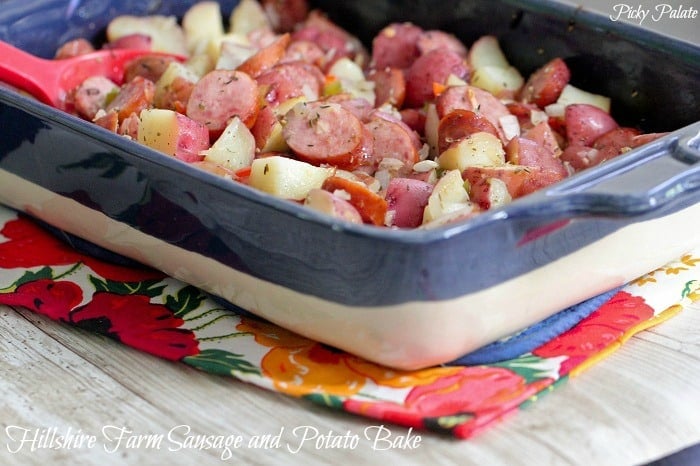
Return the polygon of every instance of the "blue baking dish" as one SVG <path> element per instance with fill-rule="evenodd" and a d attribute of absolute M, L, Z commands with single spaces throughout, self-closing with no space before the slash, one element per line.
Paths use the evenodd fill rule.
<path fill-rule="evenodd" d="M 0 86 L 0 201 L 107 249 L 161 269 L 287 328 L 378 362 L 403 369 L 442 363 L 547 317 L 557 311 L 626 282 L 693 248 L 700 240 L 700 48 L 556 2 L 470 1 L 444 2 L 384 2 L 312 2 L 367 42 L 386 22 L 405 20 L 455 33 L 467 43 L 486 33 L 497 35 L 512 63 L 526 74 L 556 55 L 564 58 L 572 70 L 574 85 L 612 97 L 614 118 L 647 131 L 670 131 L 669 135 L 534 194 L 465 221 L 436 228 L 399 231 L 346 223 L 204 172 Z M 42 2 L 5 0 L 0 11 L 0 38 L 36 55 L 51 57 L 59 44 L 75 37 L 89 37 L 98 43 L 110 18 L 122 14 L 182 14 L 193 2 L 83 2 L 54 0 Z M 237 2 L 220 2 L 225 13 Z"/>

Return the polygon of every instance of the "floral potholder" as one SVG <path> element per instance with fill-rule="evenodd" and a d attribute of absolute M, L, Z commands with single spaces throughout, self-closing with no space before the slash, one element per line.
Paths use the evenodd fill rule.
<path fill-rule="evenodd" d="M 700 248 L 598 300 L 574 323 L 544 343 L 511 355 L 504 359 L 490 357 L 489 362 L 471 362 L 468 354 L 453 364 L 414 371 L 392 370 L 293 333 L 273 324 L 230 310 L 198 289 L 150 269 L 115 265 L 75 250 L 31 220 L 0 205 L 0 303 L 27 308 L 61 322 L 104 334 L 132 347 L 209 372 L 225 375 L 268 389 L 303 398 L 336 409 L 403 426 L 450 433 L 459 438 L 467 438 L 537 398 L 538 394 L 559 384 L 614 351 L 632 335 L 677 314 L 689 301 L 700 299 Z M 524 333 L 512 339 L 522 343 Z M 540 328 L 553 328 L 546 322 Z"/>

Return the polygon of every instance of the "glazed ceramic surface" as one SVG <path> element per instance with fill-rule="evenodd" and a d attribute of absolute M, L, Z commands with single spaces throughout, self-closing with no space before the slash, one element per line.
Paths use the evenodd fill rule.
<path fill-rule="evenodd" d="M 387 22 L 403 19 L 455 32 L 468 43 L 487 31 L 498 34 L 514 64 L 527 73 L 554 56 L 565 56 L 574 76 L 586 80 L 574 84 L 613 97 L 613 114 L 621 123 L 639 125 L 647 131 L 679 131 L 545 190 L 464 222 L 429 230 L 398 231 L 344 223 L 202 171 L 0 87 L 0 200 L 73 234 L 202 287 L 242 307 L 300 333 L 385 364 L 413 368 L 443 362 L 542 319 L 560 309 L 624 283 L 693 248 L 698 243 L 700 187 L 700 94 L 696 77 L 700 75 L 700 49 L 549 2 L 530 2 L 516 8 L 509 2 L 456 2 L 449 12 L 435 2 L 389 2 L 317 3 L 335 19 L 362 26 L 356 33 L 365 40 Z M 191 2 L 152 3 L 51 1 L 38 4 L 5 0 L 0 16 L 0 38 L 38 55 L 50 56 L 59 43 L 81 35 L 99 39 L 109 18 L 121 13 L 181 15 Z M 523 302 L 517 315 L 504 315 L 501 309 L 515 309 L 511 302 Z M 232 2 L 222 2 L 223 11 L 231 10 Z"/>

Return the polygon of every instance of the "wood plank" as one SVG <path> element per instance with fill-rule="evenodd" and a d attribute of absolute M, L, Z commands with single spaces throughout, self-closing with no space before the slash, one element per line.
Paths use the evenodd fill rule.
<path fill-rule="evenodd" d="M 663 340 L 648 334 L 633 338 L 621 350 L 520 413 L 471 440 L 457 441 L 423 432 L 419 449 L 412 451 L 374 451 L 366 440 L 353 450 L 318 449 L 308 443 L 295 455 L 284 446 L 295 448 L 299 441 L 291 434 L 296 426 L 312 426 L 322 433 L 360 433 L 375 422 L 341 413 L 226 378 L 202 373 L 181 364 L 164 361 L 126 347 L 106 338 L 56 323 L 27 311 L 15 311 L 5 307 L 0 315 L 0 387 L 5 395 L 0 405 L 3 432 L 7 424 L 67 427 L 98 434 L 104 425 L 128 426 L 137 434 L 162 434 L 179 425 L 188 425 L 196 434 L 243 436 L 246 441 L 254 435 L 275 434 L 284 429 L 281 448 L 266 451 L 244 448 L 235 451 L 236 459 L 257 463 L 263 456 L 272 463 L 328 464 L 330 460 L 373 464 L 394 461 L 403 464 L 523 464 L 629 464 L 646 462 L 700 440 L 700 362 L 694 355 L 680 349 L 694 346 L 692 335 L 700 333 L 695 311 L 690 309 L 654 330 Z M 174 452 L 143 448 L 122 451 L 130 462 L 145 464 L 167 460 L 173 464 L 220 463 L 219 450 Z M 43 451 L 22 456 L 22 464 L 38 464 L 69 459 L 73 462 L 120 462 L 123 457 L 101 451 L 83 449 L 71 451 Z M 19 459 L 3 449 L 0 455 L 2 464 Z M 396 436 L 407 430 L 389 425 Z"/>

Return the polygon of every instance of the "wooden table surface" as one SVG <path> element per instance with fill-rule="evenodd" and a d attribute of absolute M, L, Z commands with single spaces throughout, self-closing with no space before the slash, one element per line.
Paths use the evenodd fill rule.
<path fill-rule="evenodd" d="M 271 392 L 226 377 L 210 375 L 133 350 L 107 338 L 54 322 L 29 311 L 0 306 L 0 464 L 38 465 L 59 464 L 217 465 L 235 461 L 245 464 L 430 464 L 498 465 L 631 465 L 651 461 L 700 441 L 700 303 L 696 303 L 671 320 L 634 337 L 610 357 L 522 411 L 472 439 L 461 441 L 422 432 L 411 432 L 412 449 L 390 448 L 364 440 L 353 449 L 334 449 L 308 442 L 300 444 L 301 428 L 318 429 L 319 435 L 361 434 L 377 422 L 333 411 L 307 402 Z M 245 443 L 227 459 L 224 448 L 195 449 L 167 441 L 168 431 L 184 434 L 187 428 L 192 435 L 241 436 Z M 41 436 L 50 437 L 54 428 L 54 435 L 82 434 L 96 436 L 96 444 L 70 449 L 42 449 Z M 254 436 L 281 434 L 278 448 L 248 448 L 247 442 Z M 408 435 L 407 429 L 387 424 L 393 438 Z M 161 434 L 166 440 L 148 443 L 149 436 Z M 117 438 L 121 431 L 122 443 L 108 440 Z M 9 428 L 15 441 L 8 439 Z M 19 440 L 37 438 L 36 442 Z"/>

